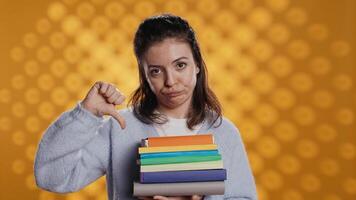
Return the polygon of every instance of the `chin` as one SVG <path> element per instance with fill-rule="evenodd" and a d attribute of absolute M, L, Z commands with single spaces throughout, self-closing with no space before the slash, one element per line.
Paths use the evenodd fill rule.
<path fill-rule="evenodd" d="M 185 102 L 181 101 L 177 101 L 171 102 L 173 101 L 167 101 L 169 102 L 165 102 L 165 106 L 167 106 L 169 108 L 175 108 L 183 104 Z"/>
<path fill-rule="evenodd" d="M 183 97 L 183 95 L 181 96 L 180 97 L 175 99 L 172 101 L 166 100 L 164 104 L 166 106 L 169 108 L 175 108 L 183 104 L 187 101 L 188 97 L 187 99 L 185 95 Z"/>

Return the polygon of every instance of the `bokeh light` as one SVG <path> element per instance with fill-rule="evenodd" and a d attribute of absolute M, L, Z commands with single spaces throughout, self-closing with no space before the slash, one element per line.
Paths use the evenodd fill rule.
<path fill-rule="evenodd" d="M 100 80 L 113 83 L 128 96 L 138 85 L 138 73 L 132 45 L 133 35 L 139 23 L 146 17 L 157 13 L 170 12 L 180 15 L 188 20 L 195 30 L 208 68 L 210 85 L 222 103 L 225 116 L 235 123 L 241 132 L 256 181 L 259 200 L 300 200 L 307 199 L 338 200 L 355 199 L 356 191 L 355 163 L 356 155 L 355 134 L 355 101 L 350 96 L 355 93 L 354 54 L 353 38 L 340 32 L 337 27 L 344 26 L 347 19 L 335 13 L 326 13 L 330 18 L 319 18 L 323 11 L 318 4 L 325 4 L 320 0 L 312 3 L 308 1 L 272 0 L 257 1 L 249 0 L 227 0 L 221 1 L 203 0 L 195 2 L 186 0 L 157 1 L 71 0 L 56 0 L 49 3 L 42 16 L 31 22 L 33 28 L 22 33 L 17 42 L 3 53 L 11 61 L 7 64 L 11 69 L 11 76 L 1 76 L 6 82 L 0 89 L 0 132 L 4 138 L 1 143 L 13 153 L 1 170 L 6 169 L 5 180 L 16 179 L 22 200 L 31 195 L 38 199 L 54 200 L 65 199 L 107 199 L 105 178 L 102 177 L 79 192 L 63 195 L 54 194 L 37 188 L 33 176 L 33 162 L 38 142 L 45 129 L 63 112 L 74 107 L 84 96 L 94 82 Z M 354 4 L 342 1 L 345 7 Z"/>

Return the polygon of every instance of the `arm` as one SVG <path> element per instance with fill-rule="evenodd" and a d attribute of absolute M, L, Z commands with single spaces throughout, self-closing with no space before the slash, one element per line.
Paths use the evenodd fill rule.
<path fill-rule="evenodd" d="M 84 109 L 79 104 L 71 111 L 63 113 L 46 131 L 41 140 L 37 150 L 34 169 L 36 182 L 39 187 L 50 191 L 62 193 L 77 191 L 95 180 L 105 174 L 109 158 L 109 136 L 110 130 L 109 121 L 104 122 L 104 118 L 96 116 Z"/>
<path fill-rule="evenodd" d="M 65 113 L 48 128 L 41 141 L 36 155 L 34 171 L 35 171 L 35 179 L 38 186 L 44 189 L 55 192 L 63 193 L 77 191 L 105 174 L 108 166 L 110 151 L 110 136 L 112 120 L 104 121 L 102 115 L 110 115 L 117 120 L 121 127 L 125 128 L 125 121 L 115 109 L 115 105 L 120 105 L 125 100 L 125 96 L 112 84 L 99 81 L 93 85 L 82 102 L 74 110 Z"/>
<path fill-rule="evenodd" d="M 252 172 L 249 163 L 246 151 L 242 140 L 239 132 L 236 127 L 234 127 L 235 131 L 233 142 L 234 145 L 232 153 L 231 162 L 228 168 L 228 173 L 227 188 L 228 186 L 227 194 L 225 194 L 224 199 L 233 200 L 231 199 L 240 200 L 257 200 L 256 186 Z"/>
<path fill-rule="evenodd" d="M 228 160 L 226 164 L 227 174 L 227 179 L 225 182 L 225 192 L 224 196 L 218 195 L 205 196 L 203 200 L 257 200 L 256 186 L 252 172 L 250 168 L 247 156 L 243 142 L 241 138 L 238 130 L 235 126 L 231 124 L 226 132 L 227 134 L 222 137 L 228 136 L 225 139 L 229 145 L 229 149 L 232 151 L 228 153 Z"/>

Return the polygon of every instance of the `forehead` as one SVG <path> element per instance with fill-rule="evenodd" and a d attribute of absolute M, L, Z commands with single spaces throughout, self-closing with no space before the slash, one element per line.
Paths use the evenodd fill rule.
<path fill-rule="evenodd" d="M 191 58 L 192 56 L 191 48 L 187 42 L 174 38 L 167 38 L 162 41 L 154 43 L 154 44 L 150 46 L 148 50 L 146 52 L 144 58 L 148 63 L 155 63 L 168 62 L 184 56 L 184 57 Z"/>

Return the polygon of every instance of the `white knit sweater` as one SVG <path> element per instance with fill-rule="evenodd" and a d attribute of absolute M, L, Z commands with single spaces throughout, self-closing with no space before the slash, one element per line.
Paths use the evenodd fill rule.
<path fill-rule="evenodd" d="M 52 123 L 43 136 L 39 144 L 36 156 L 34 169 L 36 182 L 39 187 L 52 192 L 65 193 L 77 191 L 81 189 L 102 176 L 106 174 L 108 197 L 111 200 L 118 200 L 137 199 L 132 196 L 133 186 L 133 181 L 138 178 L 138 167 L 136 163 L 137 153 L 137 147 L 139 146 L 141 139 L 154 136 L 159 136 L 153 125 L 145 124 L 138 120 L 133 114 L 131 109 L 124 109 L 119 111 L 121 115 L 125 118 L 127 127 L 122 130 L 117 122 L 111 117 L 106 119 L 97 117 L 78 105 L 73 110 L 63 113 L 56 121 Z M 215 128 L 205 120 L 196 134 L 207 133 L 212 133 L 219 151 L 222 156 L 224 167 L 227 171 L 227 179 L 225 182 L 225 195 L 205 196 L 205 199 L 232 199 L 241 200 L 246 199 L 253 200 L 257 199 L 256 189 L 254 179 L 249 165 L 244 146 L 237 128 L 228 119 L 224 118 L 220 127 Z"/>

